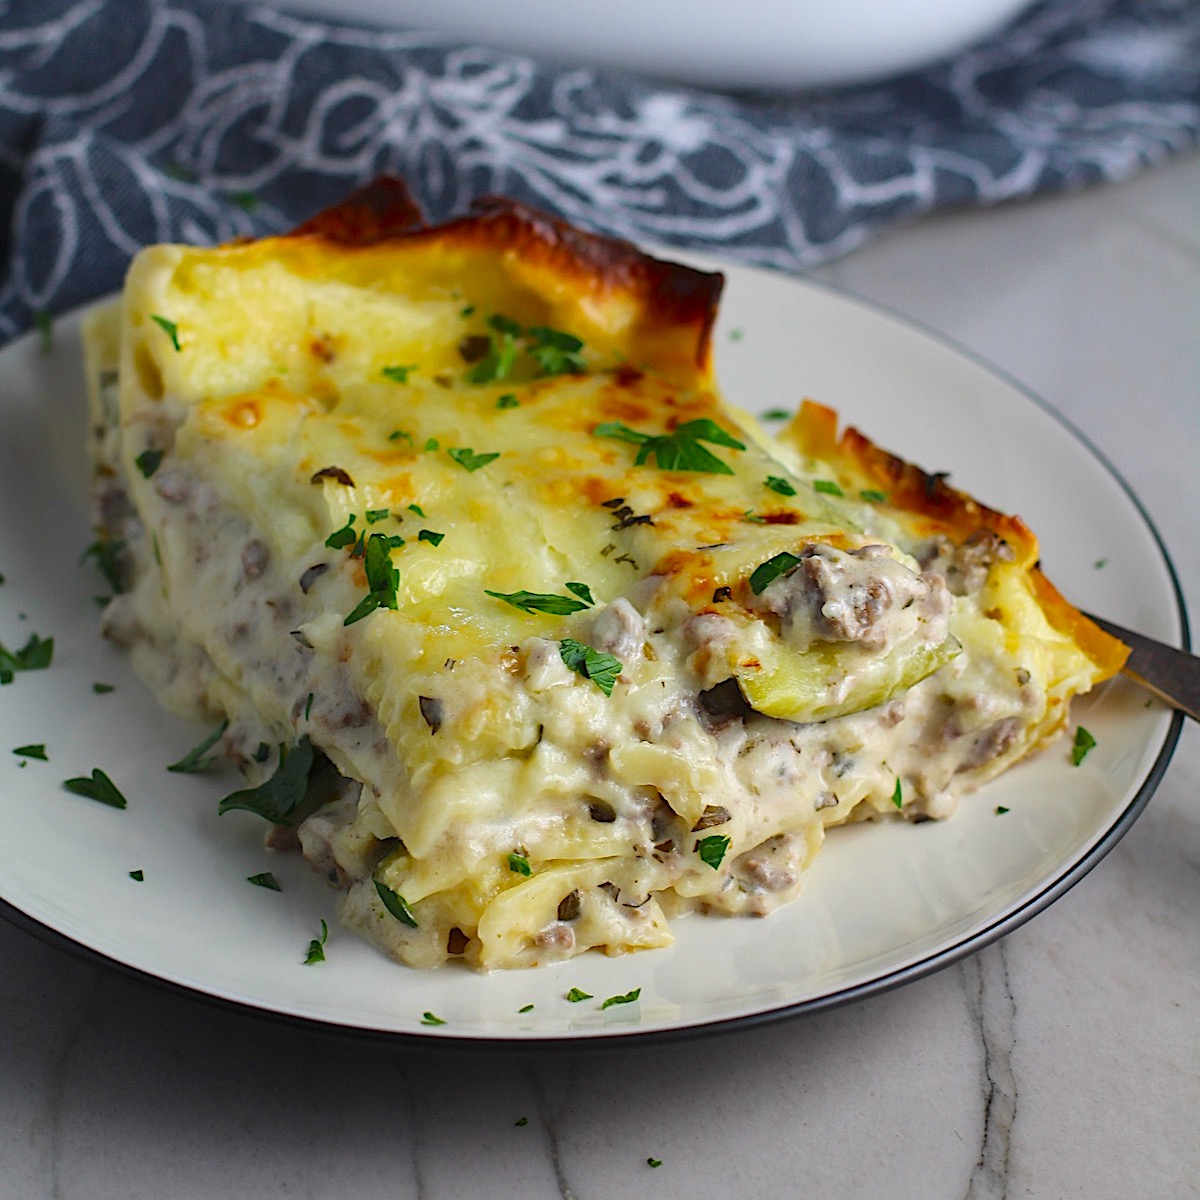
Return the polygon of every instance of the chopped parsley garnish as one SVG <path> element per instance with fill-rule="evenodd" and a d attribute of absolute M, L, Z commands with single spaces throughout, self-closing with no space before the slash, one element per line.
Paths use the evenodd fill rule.
<path fill-rule="evenodd" d="M 903 808 L 903 796 L 901 779 L 896 776 L 895 784 L 891 799 L 893 804 L 900 810 Z"/>
<path fill-rule="evenodd" d="M 467 374 L 468 381 L 475 384 L 483 384 L 508 378 L 514 367 L 518 352 L 517 336 L 521 333 L 520 325 L 497 313 L 488 319 L 492 331 L 487 338 L 487 350 Z"/>
<path fill-rule="evenodd" d="M 431 1026 L 438 1026 L 445 1025 L 446 1021 L 428 1010 L 422 1014 L 421 1024 Z"/>
<path fill-rule="evenodd" d="M 426 542 L 431 544 L 436 547 L 441 543 L 445 536 L 444 533 L 432 531 L 427 529 L 421 529 L 418 535 L 418 541 Z"/>
<path fill-rule="evenodd" d="M 474 314 L 476 310 L 474 305 L 468 305 L 460 310 L 460 317 L 467 318 Z"/>
<path fill-rule="evenodd" d="M 376 879 L 374 883 L 375 889 L 381 901 L 389 913 L 404 925 L 413 928 L 418 928 L 418 923 L 408 904 L 400 894 Z"/>
<path fill-rule="evenodd" d="M 388 436 L 388 440 L 406 440 L 411 444 L 414 440 L 411 434 L 403 430 L 398 429 L 391 432 Z"/>
<path fill-rule="evenodd" d="M 615 682 L 621 673 L 623 664 L 611 654 L 598 651 L 572 638 L 565 638 L 559 641 L 561 656 L 566 666 L 574 672 L 595 683 L 606 696 L 611 696 Z"/>
<path fill-rule="evenodd" d="M 424 518 L 426 515 L 422 508 L 416 503 L 412 503 L 407 506 L 408 510 L 421 517 Z"/>
<path fill-rule="evenodd" d="M 53 318 L 47 310 L 42 309 L 34 313 L 34 326 L 39 336 L 42 355 L 49 355 L 53 348 Z"/>
<path fill-rule="evenodd" d="M 207 752 L 219 741 L 228 727 L 228 719 L 221 722 L 216 728 L 182 758 L 167 767 L 168 771 L 179 773 L 192 773 L 204 771 L 216 761 L 216 756 L 208 756 Z"/>
<path fill-rule="evenodd" d="M 501 409 L 511 409 L 519 406 L 519 402 L 515 393 L 504 393 L 496 400 L 496 408 Z"/>
<path fill-rule="evenodd" d="M 129 879 L 139 882 L 144 881 L 144 871 L 140 869 L 128 871 Z"/>
<path fill-rule="evenodd" d="M 481 468 L 499 457 L 499 452 L 480 453 L 476 454 L 471 448 L 448 448 L 447 452 L 453 460 L 469 472 L 473 472 Z"/>
<path fill-rule="evenodd" d="M 859 493 L 861 499 L 867 502 L 878 503 L 885 503 L 887 500 L 887 494 L 881 491 L 873 489 L 861 489 Z"/>
<path fill-rule="evenodd" d="M 711 835 L 697 841 L 695 848 L 703 862 L 715 870 L 718 869 L 731 843 L 731 838 L 727 835 Z"/>
<path fill-rule="evenodd" d="M 118 564 L 118 555 L 125 545 L 123 541 L 97 540 L 84 551 L 80 561 L 85 561 L 89 558 L 95 558 L 97 568 L 115 592 L 119 593 L 125 590 L 123 584 Z"/>
<path fill-rule="evenodd" d="M 429 452 L 437 451 L 440 447 L 438 439 L 431 437 L 426 440 L 423 449 L 424 451 Z"/>
<path fill-rule="evenodd" d="M 1071 754 L 1073 765 L 1078 766 L 1097 743 L 1095 738 L 1084 727 L 1079 726 L 1076 730 Z"/>
<path fill-rule="evenodd" d="M 587 993 L 576 987 L 572 987 L 566 994 L 565 999 L 571 1003 L 576 1003 L 593 998 L 592 994 Z"/>
<path fill-rule="evenodd" d="M 399 580 L 399 573 L 391 564 L 392 542 L 386 535 L 372 533 L 366 544 L 364 564 L 369 592 L 344 620 L 343 624 L 347 626 L 356 622 L 379 608 L 395 610 L 397 606 L 397 596 L 396 591 Z"/>
<path fill-rule="evenodd" d="M 328 934 L 328 926 L 322 918 L 321 923 L 321 938 L 314 938 L 310 942 L 303 965 L 310 965 L 325 961 L 324 947 Z"/>
<path fill-rule="evenodd" d="M 819 493 L 827 494 L 839 497 L 845 496 L 840 486 L 834 481 L 825 479 L 813 480 L 812 487 Z"/>
<path fill-rule="evenodd" d="M 646 1160 L 648 1166 L 652 1168 L 657 1168 L 663 1166 L 663 1160 L 649 1156 Z"/>
<path fill-rule="evenodd" d="M 305 798 L 309 773 L 313 764 L 314 752 L 309 738 L 306 734 L 293 746 L 279 745 L 279 764 L 274 774 L 257 787 L 237 791 L 223 798 L 218 804 L 218 813 L 223 814 L 234 809 L 252 812 L 277 825 L 286 826 L 293 824 L 295 815 Z"/>
<path fill-rule="evenodd" d="M 762 419 L 767 420 L 786 420 L 790 418 L 792 414 L 790 410 L 783 408 L 772 408 L 762 414 Z"/>
<path fill-rule="evenodd" d="M 733 469 L 699 443 L 704 442 L 743 451 L 746 446 L 710 419 L 702 418 L 681 424 L 672 433 L 655 436 L 643 433 L 618 422 L 603 422 L 594 428 L 593 435 L 634 443 L 639 446 L 634 465 L 643 465 L 652 453 L 659 469 L 679 470 L 732 475 Z"/>
<path fill-rule="evenodd" d="M 277 892 L 282 892 L 282 888 L 271 871 L 256 874 L 246 877 L 246 881 L 255 886 L 270 890 Z"/>
<path fill-rule="evenodd" d="M 385 507 L 380 509 L 367 509 L 364 515 L 367 524 L 374 524 L 385 519 L 390 516 L 390 510 Z"/>
<path fill-rule="evenodd" d="M 510 871 L 517 874 L 528 877 L 532 875 L 532 868 L 526 855 L 516 852 L 510 852 L 507 857 L 508 866 Z"/>
<path fill-rule="evenodd" d="M 787 480 L 781 477 L 773 476 L 768 476 L 765 481 L 765 485 L 772 490 L 784 496 L 794 496 L 797 494 L 794 486 Z"/>
<path fill-rule="evenodd" d="M 107 774 L 99 768 L 93 768 L 91 777 L 77 777 L 66 780 L 63 785 L 67 791 L 118 809 L 124 809 L 128 806 L 126 799 Z"/>
<path fill-rule="evenodd" d="M 181 349 L 178 328 L 177 324 L 158 314 L 152 314 L 151 318 L 155 323 L 161 327 L 170 339 L 174 349 L 178 353 Z"/>
<path fill-rule="evenodd" d="M 311 692 L 307 694 L 304 710 L 304 717 L 307 722 L 310 718 L 314 698 L 314 693 Z"/>
<path fill-rule="evenodd" d="M 115 690 L 114 686 L 103 682 L 93 682 L 92 687 L 92 692 L 98 695 L 111 693 Z"/>
<path fill-rule="evenodd" d="M 750 575 L 749 582 L 752 592 L 757 596 L 777 578 L 791 570 L 799 564 L 800 560 L 797 556 L 785 551 L 774 556 L 758 566 Z"/>
<path fill-rule="evenodd" d="M 528 1116 L 523 1116 L 514 1121 L 514 1126 L 518 1127 L 522 1127 L 528 1125 Z"/>
<path fill-rule="evenodd" d="M 339 549 L 354 544 L 358 539 L 358 533 L 353 528 L 357 518 L 355 514 L 350 514 L 347 521 L 346 525 L 330 534 L 325 541 L 324 545 L 330 548 Z"/>
<path fill-rule="evenodd" d="M 585 370 L 585 364 L 580 352 L 584 346 L 581 339 L 569 333 L 542 326 L 534 326 L 527 331 L 533 344 L 529 346 L 528 353 L 536 362 L 542 375 L 579 374 Z"/>
<path fill-rule="evenodd" d="M 0 685 L 12 683 L 16 672 L 48 668 L 52 660 L 54 644 L 53 637 L 44 639 L 33 633 L 21 649 L 14 651 L 9 650 L 0 642 Z"/>
<path fill-rule="evenodd" d="M 408 382 L 410 374 L 418 369 L 416 364 L 408 365 L 390 365 L 382 368 L 381 373 L 383 376 L 391 381 L 403 384 Z"/>
<path fill-rule="evenodd" d="M 143 477 L 148 478 L 152 477 L 160 465 L 165 452 L 161 449 L 149 449 L 136 456 L 135 463 Z"/>
<path fill-rule="evenodd" d="M 590 589 L 585 583 L 574 581 L 567 581 L 564 586 L 590 606 L 594 605 L 595 601 Z"/>
<path fill-rule="evenodd" d="M 593 602 L 561 595 L 537 593 L 522 590 L 512 593 L 501 593 L 484 589 L 486 594 L 527 613 L 538 612 L 553 615 L 568 615 L 588 608 Z M 576 589 L 567 584 L 566 586 L 579 595 Z"/>
<path fill-rule="evenodd" d="M 534 1010 L 535 1005 L 531 1003 L 520 1008 L 518 1012 L 522 1014 L 527 1013 Z"/>
<path fill-rule="evenodd" d="M 14 748 L 12 753 L 18 756 L 35 759 L 42 761 L 48 761 L 45 744 L 29 744 Z"/>
<path fill-rule="evenodd" d="M 618 995 L 612 996 L 604 1000 L 601 1005 L 602 1010 L 607 1009 L 614 1006 L 634 1003 L 640 997 L 641 987 L 634 989 L 623 995 Z"/>
<path fill-rule="evenodd" d="M 1109 560 L 1108 557 L 1103 557 L 1093 562 L 1094 569 L 1103 569 L 1107 564 Z"/>
<path fill-rule="evenodd" d="M 1002 815 L 1007 813 L 1011 810 L 1007 806 L 997 805 L 995 809 L 995 815 Z"/>

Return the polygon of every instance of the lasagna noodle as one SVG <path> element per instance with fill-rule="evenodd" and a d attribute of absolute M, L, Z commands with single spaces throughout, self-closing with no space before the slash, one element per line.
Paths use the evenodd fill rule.
<path fill-rule="evenodd" d="M 152 246 L 134 260 L 120 305 L 94 314 L 87 327 L 97 528 L 124 586 L 103 620 L 168 707 L 197 719 L 228 721 L 220 746 L 255 786 L 282 770 L 291 747 L 314 747 L 308 799 L 282 817 L 315 867 L 341 893 L 343 919 L 399 960 L 423 967 L 458 958 L 483 968 L 537 965 L 596 947 L 613 954 L 668 943 L 668 916 L 688 910 L 764 914 L 792 897 L 828 826 L 873 815 L 935 816 L 1062 729 L 1070 698 L 1120 669 L 1123 649 L 1071 609 L 1040 575 L 1031 532 L 882 451 L 810 402 L 777 442 L 722 402 L 711 379 L 709 341 L 721 281 L 498 200 L 442 227 L 424 227 L 400 184 L 383 180 L 290 235 L 210 249 Z"/>

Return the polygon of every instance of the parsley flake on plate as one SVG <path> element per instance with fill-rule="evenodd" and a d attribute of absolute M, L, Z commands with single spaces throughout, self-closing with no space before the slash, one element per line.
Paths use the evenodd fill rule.
<path fill-rule="evenodd" d="M 1079 766 L 1087 755 L 1097 744 L 1096 740 L 1092 734 L 1082 726 L 1078 726 L 1075 733 L 1071 755 L 1073 765 Z"/>
<path fill-rule="evenodd" d="M 614 1006 L 631 1004 L 638 1000 L 640 996 L 641 988 L 638 987 L 625 994 L 612 996 L 604 1000 L 600 1006 L 602 1011 Z"/>
<path fill-rule="evenodd" d="M 125 809 L 128 801 L 105 772 L 98 768 L 93 768 L 91 777 L 75 777 L 64 781 L 63 786 L 67 791 L 118 809 Z"/>
<path fill-rule="evenodd" d="M 663 1165 L 663 1160 L 653 1157 L 648 1157 L 646 1160 L 648 1166 L 655 1169 Z"/>
<path fill-rule="evenodd" d="M 896 777 L 894 789 L 891 798 L 892 802 L 898 810 L 902 810 L 903 804 L 903 799 L 902 784 L 900 778 Z"/>
<path fill-rule="evenodd" d="M 534 326 L 527 331 L 532 342 L 527 351 L 537 364 L 542 376 L 584 373 L 585 364 L 580 352 L 584 346 L 582 340 L 573 334 L 542 326 Z"/>
<path fill-rule="evenodd" d="M 7 684 L 12 682 L 17 672 L 21 672 L 48 668 L 52 661 L 54 646 L 54 637 L 44 639 L 33 633 L 22 648 L 11 652 L 0 642 L 0 684 Z"/>
<path fill-rule="evenodd" d="M 28 744 L 17 747 L 12 750 L 13 754 L 21 757 L 43 761 L 48 761 L 45 744 Z"/>
<path fill-rule="evenodd" d="M 832 480 L 823 479 L 813 480 L 812 486 L 816 492 L 841 497 L 845 495 L 839 484 Z"/>
<path fill-rule="evenodd" d="M 510 852 L 507 857 L 508 866 L 510 871 L 517 874 L 528 877 L 532 875 L 532 869 L 527 856 L 521 853 L 515 852 Z"/>
<path fill-rule="evenodd" d="M 281 886 L 271 871 L 259 873 L 246 877 L 246 881 L 255 886 L 277 892 L 282 892 Z"/>
<path fill-rule="evenodd" d="M 514 1126 L 518 1127 L 522 1127 L 528 1125 L 528 1116 L 523 1116 L 514 1121 Z"/>
<path fill-rule="evenodd" d="M 446 1020 L 429 1011 L 427 1011 L 422 1014 L 421 1024 L 431 1026 L 440 1026 L 446 1024 Z"/>
<path fill-rule="evenodd" d="M 797 493 L 795 487 L 787 480 L 781 477 L 775 476 L 768 476 L 765 481 L 765 486 L 778 493 L 785 496 L 795 496 Z"/>
<path fill-rule="evenodd" d="M 320 923 L 321 927 L 321 936 L 311 940 L 304 960 L 302 965 L 311 965 L 326 961 L 324 948 L 328 935 L 328 927 L 323 918 Z"/>
<path fill-rule="evenodd" d="M 421 529 L 418 535 L 418 541 L 429 543 L 436 547 L 441 543 L 445 536 L 444 533 L 432 531 L 427 529 Z"/>
<path fill-rule="evenodd" d="M 576 987 L 572 987 L 566 994 L 565 999 L 571 1003 L 578 1003 L 585 1000 L 594 998 L 592 994 L 587 993 Z"/>

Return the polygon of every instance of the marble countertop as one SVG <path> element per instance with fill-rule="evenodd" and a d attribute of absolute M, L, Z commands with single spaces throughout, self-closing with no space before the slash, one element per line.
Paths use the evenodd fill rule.
<path fill-rule="evenodd" d="M 296 1029 L 198 1002 L 97 967 L 0 922 L 0 1194 L 7 1200 L 175 1200 L 371 1196 L 418 1200 L 646 1197 L 663 1200 L 919 1197 L 926 1199 L 1200 1197 L 1200 728 L 1187 726 L 1160 790 L 1133 829 L 1097 868 L 1046 912 L 974 957 L 899 990 L 816 1016 L 661 1046 L 524 1056 L 418 1051 Z M 933 218 L 891 234 L 815 275 L 916 318 L 1001 367 L 1082 426 L 1140 496 L 1171 552 L 1195 623 L 1200 615 L 1200 159 L 1191 157 L 1095 192 Z"/>

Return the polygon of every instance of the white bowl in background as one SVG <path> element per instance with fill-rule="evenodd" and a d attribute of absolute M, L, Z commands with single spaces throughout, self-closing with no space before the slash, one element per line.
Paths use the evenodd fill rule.
<path fill-rule="evenodd" d="M 269 4 L 295 12 L 365 21 L 388 27 L 424 28 L 483 44 L 569 63 L 605 66 L 710 88 L 763 91 L 798 90 L 867 82 L 919 67 L 960 50 L 1003 25 L 1029 4 L 1031 0 L 506 0 L 265 0 Z"/>

